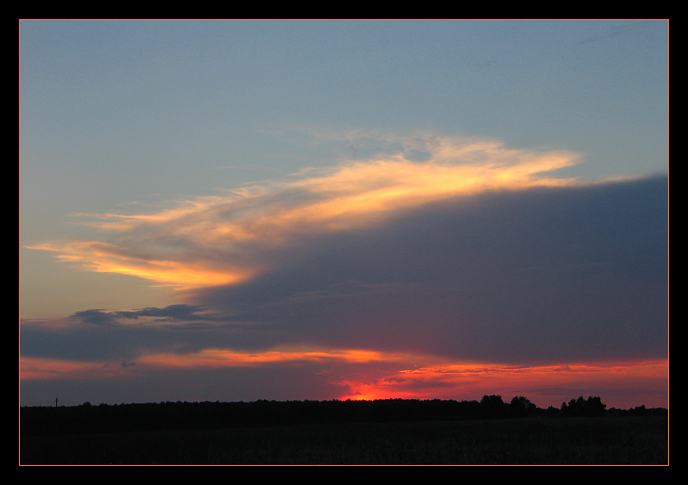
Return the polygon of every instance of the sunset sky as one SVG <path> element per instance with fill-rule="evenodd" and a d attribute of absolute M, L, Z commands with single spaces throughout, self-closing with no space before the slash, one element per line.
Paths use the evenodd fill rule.
<path fill-rule="evenodd" d="M 321 400 L 394 398 L 479 400 L 483 395 L 524 396 L 543 409 L 582 396 L 600 396 L 607 407 L 668 407 L 668 20 L 490 20 L 144 21 L 25 20 L 20 22 L 20 399 L 22 405 L 183 401 Z"/>

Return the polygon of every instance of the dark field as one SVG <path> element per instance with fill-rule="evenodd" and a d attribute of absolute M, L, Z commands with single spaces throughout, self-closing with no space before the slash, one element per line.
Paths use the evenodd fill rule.
<path fill-rule="evenodd" d="M 668 465 L 668 417 L 664 415 L 607 415 L 603 417 L 553 417 L 549 416 L 489 419 L 428 420 L 302 423 L 240 426 L 214 429 L 206 426 L 198 429 L 142 429 L 94 431 L 39 433 L 23 433 L 20 445 L 20 465 L 311 465 Z"/>

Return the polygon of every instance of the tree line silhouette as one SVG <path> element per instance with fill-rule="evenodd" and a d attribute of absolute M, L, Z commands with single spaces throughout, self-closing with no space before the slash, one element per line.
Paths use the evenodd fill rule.
<path fill-rule="evenodd" d="M 366 401 L 275 401 L 261 400 L 250 402 L 174 402 L 92 405 L 88 402 L 75 406 L 44 406 L 20 407 L 20 431 L 23 436 L 109 432 L 118 431 L 147 431 L 171 429 L 218 429 L 238 427 L 257 427 L 302 424 L 326 424 L 370 422 L 449 421 L 476 419 L 553 418 L 618 416 L 663 415 L 669 412 L 663 408 L 646 408 L 642 406 L 626 410 L 607 409 L 599 397 L 578 398 L 562 403 L 560 408 L 541 409 L 524 396 L 515 396 L 507 403 L 498 395 L 486 395 L 479 401 L 393 399 Z"/>

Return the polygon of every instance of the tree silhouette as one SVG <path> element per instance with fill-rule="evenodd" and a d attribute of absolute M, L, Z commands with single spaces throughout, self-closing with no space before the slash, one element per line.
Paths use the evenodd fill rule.
<path fill-rule="evenodd" d="M 512 417 L 526 417 L 531 416 L 535 414 L 537 410 L 537 406 L 528 399 L 522 396 L 516 396 L 512 398 L 509 407 L 509 415 Z"/>
<path fill-rule="evenodd" d="M 504 417 L 506 409 L 505 404 L 502 399 L 501 395 L 484 395 L 480 402 L 481 412 L 482 416 L 489 419 L 496 418 Z"/>
<path fill-rule="evenodd" d="M 567 403 L 562 403 L 561 411 L 564 416 L 589 417 L 601 416 L 605 414 L 606 405 L 602 403 L 600 397 L 595 397 L 589 396 L 586 401 L 581 395 L 578 399 L 573 399 Z"/>

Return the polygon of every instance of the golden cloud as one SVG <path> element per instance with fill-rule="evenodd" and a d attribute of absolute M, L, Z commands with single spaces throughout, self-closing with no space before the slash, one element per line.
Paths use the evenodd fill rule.
<path fill-rule="evenodd" d="M 575 185 L 575 180 L 552 176 L 549 172 L 575 164 L 578 155 L 564 151 L 539 151 L 511 149 L 492 141 L 468 141 L 452 138 L 437 138 L 425 145 L 431 155 L 423 162 L 410 161 L 401 154 L 381 156 L 369 160 L 346 163 L 327 170 L 305 171 L 291 180 L 242 188 L 227 194 L 197 198 L 176 203 L 174 207 L 147 214 L 105 214 L 97 216 L 93 225 L 109 231 L 108 240 L 46 243 L 32 247 L 57 252 L 61 260 L 78 264 L 86 270 L 134 275 L 157 283 L 183 289 L 238 283 L 262 273 L 279 263 L 269 255 L 287 245 L 296 243 L 300 236 L 365 227 L 366 224 L 379 224 L 403 210 L 433 202 L 495 190 L 516 190 L 540 186 Z"/>

